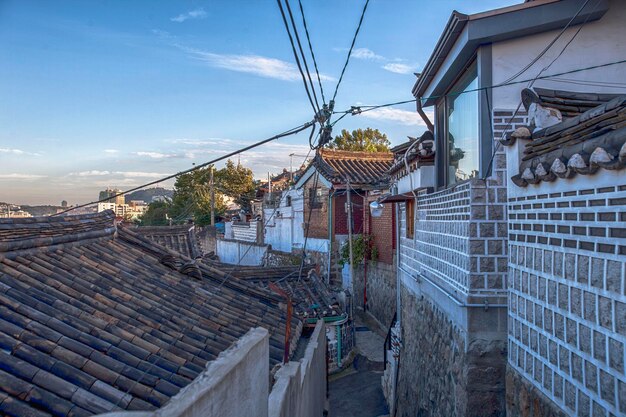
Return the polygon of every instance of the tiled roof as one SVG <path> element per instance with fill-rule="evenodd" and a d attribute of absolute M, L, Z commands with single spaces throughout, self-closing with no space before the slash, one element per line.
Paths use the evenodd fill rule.
<path fill-rule="evenodd" d="M 330 317 L 337 317 L 344 313 L 336 296 L 318 276 L 310 265 L 305 265 L 302 270 L 301 278 L 299 278 L 300 266 L 279 266 L 269 267 L 239 266 L 223 264 L 215 261 L 204 261 L 212 266 L 225 271 L 240 279 L 254 284 L 271 291 L 269 285 L 271 281 L 292 297 L 296 315 L 302 319 L 306 319 Z"/>
<path fill-rule="evenodd" d="M 539 88 L 535 87 L 533 90 L 525 89 L 522 94 L 523 98 L 527 101 L 533 99 L 539 102 L 543 106 L 558 109 L 564 118 L 568 118 L 577 116 L 589 110 L 605 103 L 619 96 L 619 94 L 585 93 Z M 526 94 L 531 93 L 534 89 L 534 97 L 525 97 Z"/>
<path fill-rule="evenodd" d="M 387 183 L 389 178 L 387 173 L 393 161 L 393 154 L 386 152 L 367 152 L 339 151 L 324 149 L 317 150 L 313 163 L 318 171 L 329 181 L 334 184 L 345 184 L 349 181 L 354 186 L 370 186 L 383 185 Z"/>
<path fill-rule="evenodd" d="M 87 416 L 117 409 L 149 410 L 160 407 L 204 370 L 205 365 L 253 327 L 262 326 L 270 331 L 270 365 L 281 361 L 284 342 L 285 313 L 278 306 L 282 299 L 273 294 L 204 266 L 154 243 L 126 228 L 114 228 L 112 211 L 94 215 L 0 220 L 0 416 Z M 299 321 L 294 319 L 292 332 L 298 337 Z"/>
<path fill-rule="evenodd" d="M 519 186 L 525 186 L 543 181 L 553 181 L 558 178 L 569 178 L 577 174 L 587 175 L 595 173 L 599 168 L 610 169 L 620 169 L 626 166 L 626 95 L 616 97 L 577 116 L 567 119 L 553 126 L 530 133 L 530 129 L 520 128 L 508 136 L 507 140 L 503 141 L 505 145 L 512 145 L 517 138 L 532 140 L 525 146 L 518 173 L 510 179 Z"/>
<path fill-rule="evenodd" d="M 394 159 L 393 163 L 389 169 L 389 174 L 393 175 L 399 171 L 403 170 L 406 166 L 404 157 L 406 153 L 413 144 L 415 144 L 407 156 L 406 161 L 410 166 L 430 165 L 434 164 L 435 150 L 434 139 L 433 135 L 430 131 L 426 131 L 420 138 L 413 138 L 409 137 L 410 140 L 391 149 L 394 154 Z"/>
<path fill-rule="evenodd" d="M 153 226 L 139 227 L 132 230 L 137 233 L 165 247 L 173 250 L 193 259 L 197 258 L 202 256 L 202 251 L 195 233 L 195 229 L 193 225 L 175 225 L 171 226 Z"/>

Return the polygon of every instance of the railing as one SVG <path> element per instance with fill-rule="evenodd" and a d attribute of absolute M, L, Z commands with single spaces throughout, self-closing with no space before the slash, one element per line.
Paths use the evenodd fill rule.
<path fill-rule="evenodd" d="M 397 312 L 395 312 L 393 317 L 386 336 L 384 343 L 384 368 L 386 371 L 387 359 L 387 351 L 392 349 L 391 348 L 391 332 L 397 321 Z"/>

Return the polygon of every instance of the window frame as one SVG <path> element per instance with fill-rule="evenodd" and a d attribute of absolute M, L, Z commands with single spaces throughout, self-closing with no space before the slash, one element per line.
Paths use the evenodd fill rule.
<path fill-rule="evenodd" d="M 472 180 L 471 179 L 450 183 L 449 170 L 448 110 L 450 97 L 448 96 L 454 89 L 456 85 L 466 77 L 469 71 L 475 71 L 478 82 L 478 154 L 479 158 L 478 169 L 478 178 L 485 178 L 491 175 L 492 169 L 490 162 L 494 146 L 494 140 L 491 115 L 492 91 L 486 87 L 492 86 L 492 52 L 491 45 L 485 45 L 478 48 L 477 52 L 469 59 L 463 69 L 451 82 L 443 97 L 436 101 L 434 107 L 435 126 L 436 168 L 436 189 L 441 190 L 454 187 Z"/>
<path fill-rule="evenodd" d="M 413 240 L 415 235 L 415 199 L 409 199 L 405 201 L 405 234 L 407 239 Z"/>

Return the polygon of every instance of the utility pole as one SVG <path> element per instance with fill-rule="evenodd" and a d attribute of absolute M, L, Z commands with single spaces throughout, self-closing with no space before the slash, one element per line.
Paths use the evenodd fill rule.
<path fill-rule="evenodd" d="M 214 227 L 215 225 L 215 197 L 214 176 L 214 167 L 212 164 L 210 167 L 210 196 L 211 202 L 210 200 L 211 210 L 211 226 Z"/>
<path fill-rule="evenodd" d="M 350 290 L 352 294 L 354 294 L 353 287 L 354 287 L 353 280 L 353 256 L 352 221 L 352 217 L 351 194 L 351 189 L 350 182 L 348 179 L 347 184 L 347 200 L 348 220 L 348 224 L 349 262 L 350 268 L 349 266 L 350 282 Z"/>

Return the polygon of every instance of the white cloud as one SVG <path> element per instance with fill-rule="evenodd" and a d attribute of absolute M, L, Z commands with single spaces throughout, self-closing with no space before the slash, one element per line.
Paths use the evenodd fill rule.
<path fill-rule="evenodd" d="M 159 152 L 139 151 L 141 152 L 136 152 L 134 153 L 138 156 L 142 156 L 147 157 L 154 159 L 160 159 L 176 157 L 176 155 L 172 154 L 167 154 Z"/>
<path fill-rule="evenodd" d="M 202 19 L 207 17 L 207 15 L 206 11 L 202 8 L 198 8 L 187 12 L 186 13 L 182 13 L 177 16 L 176 16 L 169 19 L 174 22 L 181 23 L 187 20 L 192 19 Z"/>
<path fill-rule="evenodd" d="M 90 171 L 85 171 L 70 173 L 69 176 L 82 177 L 99 177 L 108 176 L 113 177 L 136 178 L 158 178 L 167 176 L 169 174 L 158 173 L 152 172 L 130 171 L 110 171 L 88 170 Z"/>
<path fill-rule="evenodd" d="M 179 49 L 183 50 L 195 58 L 213 67 L 239 72 L 248 73 L 264 77 L 288 81 L 297 81 L 302 78 L 297 68 L 294 64 L 284 61 L 278 59 L 251 54 L 240 55 L 234 54 L 219 54 L 186 47 L 180 45 L 176 45 Z M 333 78 L 324 74 L 319 74 L 322 81 L 333 81 Z"/>
<path fill-rule="evenodd" d="M 9 174 L 0 174 L 0 179 L 6 179 L 27 180 L 31 180 L 43 178 L 47 177 L 43 175 L 23 174 L 16 173 L 13 173 Z"/>
<path fill-rule="evenodd" d="M 119 153 L 119 150 L 115 149 L 105 149 L 104 152 L 108 154 L 114 154 Z"/>
<path fill-rule="evenodd" d="M 388 71 L 399 74 L 411 74 L 416 71 L 416 67 L 417 66 L 400 63 L 388 63 L 384 65 L 383 64 L 382 68 Z"/>
<path fill-rule="evenodd" d="M 379 120 L 397 122 L 404 125 L 411 126 L 425 126 L 425 124 L 417 112 L 393 108 L 380 108 L 362 113 L 363 117 Z M 427 115 L 432 120 L 432 115 Z"/>
<path fill-rule="evenodd" d="M 25 151 L 20 149 L 12 148 L 0 148 L 0 153 L 10 154 L 17 155 L 23 155 L 40 156 L 40 154 L 38 153 L 34 153 Z"/>
<path fill-rule="evenodd" d="M 367 48 L 355 48 L 357 49 L 353 49 L 351 56 L 357 59 L 370 60 L 383 61 L 387 59 L 383 56 L 379 55 L 375 53 L 371 50 Z"/>

